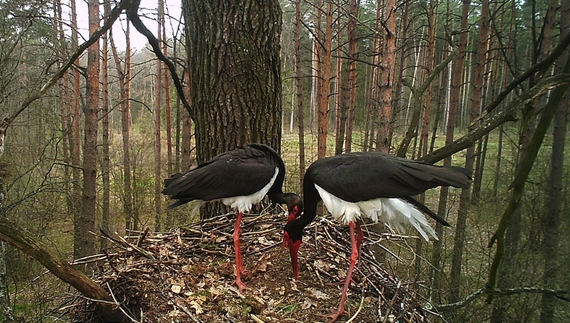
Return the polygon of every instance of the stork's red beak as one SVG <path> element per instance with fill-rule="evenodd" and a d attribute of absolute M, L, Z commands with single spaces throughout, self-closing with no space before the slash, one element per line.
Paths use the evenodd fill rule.
<path fill-rule="evenodd" d="M 290 254 L 293 273 L 295 279 L 298 279 L 298 252 L 300 248 L 301 242 L 301 240 L 296 241 L 292 241 L 289 236 L 288 232 L 285 232 L 284 235 L 282 246 L 282 250 L 284 249 L 286 245 L 288 246 Z"/>

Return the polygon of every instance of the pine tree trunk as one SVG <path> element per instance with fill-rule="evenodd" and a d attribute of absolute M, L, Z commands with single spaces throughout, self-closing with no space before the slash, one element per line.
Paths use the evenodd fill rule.
<path fill-rule="evenodd" d="M 552 143 L 551 164 L 549 183 L 549 193 L 547 207 L 547 212 L 542 219 L 543 240 L 542 249 L 544 262 L 543 283 L 544 287 L 556 289 L 559 284 L 560 270 L 560 253 L 559 246 L 563 236 L 560 227 L 562 221 L 563 189 L 565 152 L 566 129 L 568 121 L 568 104 L 570 101 L 570 96 L 567 90 L 558 108 L 554 118 L 554 126 Z M 557 301 L 556 297 L 552 294 L 542 293 L 540 321 L 544 323 L 556 322 L 555 317 L 555 312 Z M 567 1 L 562 1 L 560 12 L 561 17 L 567 17 L 570 13 L 570 3 Z M 562 19 L 560 26 L 560 31 L 561 37 L 567 34 L 569 24 L 568 19 Z M 557 1 L 550 1 L 550 8 L 554 9 Z M 566 49 L 566 55 L 568 55 L 568 49 Z"/>
<path fill-rule="evenodd" d="M 154 172 L 155 182 L 154 202 L 155 214 L 155 231 L 159 233 L 162 229 L 162 202 L 163 198 L 161 193 L 163 184 L 162 171 L 162 161 L 161 124 L 163 80 L 163 62 L 157 59 L 156 64 L 155 94 L 154 97 L 155 102 L 154 117 L 154 135 L 154 147 L 155 167 Z M 159 20 L 157 33 L 159 45 L 163 39 L 162 38 L 162 27 L 160 15 L 164 15 L 164 4 L 163 0 L 159 0 L 158 2 Z"/>
<path fill-rule="evenodd" d="M 453 252 L 450 275 L 452 289 L 451 287 L 450 302 L 458 301 L 460 296 L 461 276 L 466 235 L 467 219 L 469 211 L 471 188 L 461 189 L 457 221 L 455 231 Z M 481 110 L 482 99 L 483 95 L 483 87 L 484 73 L 486 69 L 486 59 L 489 24 L 489 0 L 482 0 L 481 12 L 479 40 L 476 63 L 477 66 L 474 83 L 474 89 L 471 103 L 470 124 L 472 124 L 478 116 Z M 475 157 L 475 148 L 472 144 L 466 151 L 464 168 L 473 172 Z"/>
<path fill-rule="evenodd" d="M 379 125 L 377 135 L 376 151 L 390 152 L 391 144 L 393 133 L 393 121 L 394 117 L 393 104 L 393 96 L 395 75 L 396 49 L 396 31 L 397 6 L 395 0 L 386 0 L 386 5 L 384 9 L 385 33 L 382 44 L 380 66 L 381 64 L 381 72 L 379 88 L 379 97 L 380 101 L 379 116 Z"/>
<path fill-rule="evenodd" d="M 426 60 L 428 65 L 427 66 L 428 71 L 431 71 L 434 65 L 432 62 L 434 62 L 436 58 L 435 51 L 435 38 L 437 30 L 437 17 L 438 19 L 437 11 L 438 3 L 434 0 L 429 0 L 428 21 L 428 28 L 427 41 L 425 53 Z M 420 134 L 420 144 L 421 150 L 419 156 L 425 156 L 428 152 L 428 137 L 430 120 L 431 110 L 431 99 L 432 97 L 430 88 L 428 88 L 424 97 L 424 110 Z"/>
<path fill-rule="evenodd" d="M 343 150 L 345 132 L 346 130 L 347 108 L 348 106 L 346 101 L 348 100 L 345 84 L 347 71 L 343 62 L 342 53 L 346 51 L 344 47 L 342 37 L 342 28 L 340 23 L 337 24 L 336 37 L 338 45 L 336 51 L 336 60 L 334 90 L 334 94 L 335 98 L 334 102 L 335 108 L 335 142 L 334 155 L 342 154 Z M 337 15 L 337 20 L 340 20 L 340 16 Z"/>
<path fill-rule="evenodd" d="M 114 40 L 111 33 L 110 43 L 118 76 L 120 95 L 121 126 L 122 144 L 122 175 L 123 180 L 122 187 L 122 198 L 123 210 L 125 218 L 125 230 L 137 230 L 138 224 L 134 216 L 133 209 L 132 179 L 131 164 L 131 152 L 130 148 L 131 142 L 131 138 L 130 87 L 131 64 L 130 61 L 131 54 L 130 37 L 130 24 L 127 24 L 125 35 L 126 42 L 125 47 L 125 60 L 124 65 L 121 61 L 115 45 Z"/>
<path fill-rule="evenodd" d="M 79 220 L 81 209 L 82 186 L 80 183 L 82 182 L 81 165 L 81 133 L 80 129 L 81 111 L 81 105 L 80 101 L 81 95 L 80 88 L 81 82 L 79 69 L 73 69 L 73 91 L 72 95 L 73 103 L 72 102 L 73 108 L 71 128 L 71 135 L 70 139 L 71 145 L 71 161 L 73 165 L 72 174 L 72 181 L 73 185 L 71 197 L 73 221 Z M 76 6 L 76 0 L 72 0 L 71 2 L 72 38 L 72 47 L 75 52 L 78 47 L 78 34 Z M 79 58 L 73 63 L 79 66 Z"/>
<path fill-rule="evenodd" d="M 85 117 L 84 134 L 83 165 L 82 211 L 75 217 L 74 224 L 74 258 L 79 258 L 95 254 L 96 251 L 94 231 L 95 233 L 97 168 L 98 156 L 97 149 L 98 137 L 99 93 L 99 75 L 100 71 L 99 62 L 99 43 L 97 42 L 87 49 L 87 66 L 86 73 L 87 77 L 86 86 L 86 102 L 84 112 Z M 99 28 L 99 3 L 95 0 L 90 0 L 88 4 L 89 16 L 89 26 L 90 34 L 92 34 Z"/>
<path fill-rule="evenodd" d="M 466 53 L 467 37 L 467 21 L 470 4 L 470 0 L 464 0 L 462 8 L 461 30 L 464 31 L 459 35 L 458 54 L 457 61 L 450 76 L 451 76 L 448 111 L 445 129 L 445 141 L 446 145 L 451 144 L 453 141 L 455 127 L 460 99 L 460 90 L 462 83 L 463 67 Z M 440 191 L 440 198 L 438 210 L 438 214 L 445 219 L 447 212 L 447 200 L 449 192 L 449 188 L 443 186 Z M 450 284 L 449 300 L 455 298 L 459 293 L 459 285 Z M 447 166 L 451 166 L 451 156 L 444 159 L 443 165 Z M 436 224 L 436 231 L 438 235 L 444 231 L 440 224 Z M 433 259 L 437 261 L 436 266 L 439 264 L 440 259 Z M 434 258 L 441 256 L 437 254 L 434 254 Z M 439 275 L 436 274 L 438 281 L 439 285 Z"/>
<path fill-rule="evenodd" d="M 318 149 L 318 157 L 322 158 L 326 156 L 328 130 L 330 93 L 332 61 L 333 15 L 333 2 L 326 2 L 325 21 L 325 32 L 323 42 L 324 40 L 322 51 L 323 58 L 322 71 L 321 89 L 319 92 L 318 115 L 317 143 Z"/>
<path fill-rule="evenodd" d="M 62 153 L 64 163 L 68 165 L 72 165 L 71 158 L 71 144 L 72 140 L 71 127 L 71 123 L 72 103 L 70 85 L 70 73 L 66 72 L 59 81 L 59 102 L 61 110 Z M 73 185 L 71 171 L 70 167 L 64 167 L 63 171 L 64 175 L 64 178 L 69 179 L 65 184 L 67 214 L 72 215 L 74 211 L 73 197 L 71 189 Z M 65 38 L 65 30 L 63 26 L 63 12 L 62 5 L 60 0 L 56 0 L 54 3 L 54 10 L 56 22 L 55 27 L 61 40 Z M 62 46 L 58 48 L 58 68 L 61 68 L 66 56 L 66 49 Z"/>
<path fill-rule="evenodd" d="M 349 93 L 348 95 L 346 129 L 345 143 L 344 152 L 352 152 L 352 142 L 355 114 L 357 90 L 357 75 L 358 47 L 358 34 L 356 17 L 358 17 L 360 4 L 360 0 L 351 0 L 349 10 L 350 14 L 348 20 L 348 50 L 349 60 L 346 65 L 348 69 L 347 76 L 347 81 L 346 81 Z"/>
<path fill-rule="evenodd" d="M 375 129 L 379 126 L 378 115 L 379 87 L 380 79 L 380 67 L 379 69 L 380 60 L 381 46 L 382 40 L 379 34 L 375 34 L 373 43 L 371 65 L 369 77 L 369 94 L 367 102 L 367 110 L 366 127 L 364 139 L 364 151 L 372 150 L 374 148 L 375 134 Z M 380 0 L 379 0 L 376 7 L 375 30 L 381 30 L 383 21 L 382 19 L 381 8 L 382 8 Z"/>
<path fill-rule="evenodd" d="M 110 194 L 111 190 L 110 179 L 110 144 L 109 137 L 110 133 L 109 126 L 109 113 L 110 109 L 109 94 L 109 66 L 108 45 L 109 41 L 108 36 L 108 32 L 102 37 L 103 45 L 101 60 L 102 78 L 102 94 L 101 110 L 102 118 L 102 144 L 101 151 L 102 155 L 101 160 L 101 174 L 103 186 L 102 197 L 102 203 L 101 225 L 100 227 L 102 231 L 109 232 L 110 206 Z M 104 3 L 104 15 L 107 17 L 111 9 L 110 3 Z M 101 239 L 100 244 L 101 251 L 107 247 L 107 239 Z"/>
<path fill-rule="evenodd" d="M 295 0 L 295 14 L 296 12 L 294 35 L 295 57 L 295 75 L 297 106 L 297 113 L 299 145 L 299 188 L 303 187 L 302 183 L 306 168 L 305 161 L 305 152 L 304 117 L 304 108 L 303 104 L 304 100 L 303 91 L 303 76 L 302 72 L 300 35 L 302 22 L 301 9 L 301 0 Z"/>

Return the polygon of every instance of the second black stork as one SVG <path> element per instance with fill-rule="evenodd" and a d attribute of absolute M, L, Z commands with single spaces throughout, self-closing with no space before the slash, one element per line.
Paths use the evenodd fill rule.
<path fill-rule="evenodd" d="M 317 160 L 308 168 L 303 181 L 303 202 L 300 202 L 298 209 L 302 209 L 304 204 L 304 213 L 300 216 L 289 216 L 289 220 L 285 227 L 283 246 L 287 245 L 290 251 L 294 277 L 298 278 L 298 251 L 301 244 L 303 229 L 315 219 L 318 202 L 322 200 L 324 205 L 335 220 L 349 225 L 352 248 L 349 270 L 345 282 L 338 310 L 330 316 L 333 323 L 343 314 L 346 296 L 363 239 L 363 235 L 360 224 L 362 218 L 368 218 L 375 222 L 382 222 L 401 231 L 406 224 L 414 227 L 424 239 L 429 240 L 429 235 L 437 239 L 436 234 L 423 214 L 425 213 L 443 225 L 449 226 L 448 222 L 411 197 L 429 189 L 441 186 L 451 186 L 461 188 L 469 187 L 471 180 L 471 172 L 463 168 L 438 166 L 388 155 L 380 152 L 365 152 L 363 153 L 348 153 Z"/>
<path fill-rule="evenodd" d="M 241 221 L 244 212 L 249 212 L 254 204 L 258 204 L 267 194 L 273 203 L 292 205 L 291 213 L 299 197 L 292 193 L 283 193 L 282 189 L 285 173 L 285 166 L 283 161 L 276 151 L 267 145 L 252 143 L 221 154 L 191 170 L 183 174 L 179 173 L 172 176 L 164 181 L 165 187 L 162 193 L 177 201 L 168 207 L 172 208 L 193 201 L 198 201 L 196 208 L 207 202 L 219 200 L 224 204 L 238 212 L 233 234 L 236 268 L 236 284 L 241 292 L 247 287 L 242 281 L 241 276 L 244 271 L 239 238 Z"/>

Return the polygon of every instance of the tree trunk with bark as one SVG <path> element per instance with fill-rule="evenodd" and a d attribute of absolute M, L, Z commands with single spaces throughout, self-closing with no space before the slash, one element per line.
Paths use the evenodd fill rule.
<path fill-rule="evenodd" d="M 80 126 L 81 116 L 81 104 L 80 100 L 81 96 L 81 79 L 80 70 L 76 68 L 73 71 L 73 77 L 72 110 L 70 142 L 71 144 L 71 161 L 73 166 L 72 171 L 72 192 L 71 196 L 72 212 L 73 222 L 80 217 L 81 207 L 82 186 L 81 159 L 81 142 L 80 138 L 81 134 Z M 72 47 L 74 51 L 77 51 L 79 45 L 78 40 L 78 31 L 76 5 L 77 7 L 76 0 L 72 0 L 71 3 L 72 40 Z M 74 61 L 75 66 L 79 66 L 79 58 Z"/>
<path fill-rule="evenodd" d="M 109 232 L 110 224 L 109 225 L 110 213 L 110 196 L 111 192 L 110 177 L 110 144 L 109 135 L 110 137 L 109 120 L 110 105 L 109 94 L 109 53 L 108 49 L 109 39 L 109 31 L 102 37 L 103 47 L 101 54 L 102 84 L 101 82 L 102 89 L 101 93 L 102 97 L 101 107 L 102 121 L 101 175 L 103 186 L 101 206 L 102 205 L 101 223 L 100 227 L 102 231 Z M 104 15 L 108 16 L 111 10 L 110 3 L 104 3 Z M 101 251 L 107 247 L 107 239 L 101 239 L 100 244 Z"/>
<path fill-rule="evenodd" d="M 372 150 L 374 146 L 375 134 L 375 129 L 379 126 L 378 117 L 378 110 L 379 92 L 378 87 L 380 75 L 379 61 L 380 61 L 381 44 L 382 40 L 378 32 L 374 36 L 369 76 L 369 91 L 367 103 L 367 115 L 366 120 L 363 150 L 365 151 Z M 382 22 L 381 7 L 379 0 L 376 7 L 375 30 L 380 30 Z"/>
<path fill-rule="evenodd" d="M 96 42 L 87 49 L 86 88 L 86 100 L 84 112 L 85 117 L 84 134 L 83 163 L 83 180 L 82 203 L 82 211 L 74 218 L 74 256 L 76 259 L 95 254 L 96 250 L 95 226 L 96 214 L 96 193 L 98 152 L 97 154 L 98 132 L 99 102 L 99 78 L 100 68 L 99 64 L 100 52 L 99 42 Z M 99 3 L 95 0 L 90 0 L 88 4 L 89 18 L 89 26 L 90 34 L 93 34 L 99 27 Z"/>
<path fill-rule="evenodd" d="M 155 189 L 154 196 L 155 220 L 154 218 L 156 232 L 160 232 L 162 228 L 162 203 L 163 197 L 161 193 L 163 185 L 162 170 L 162 146 L 161 125 L 163 80 L 162 71 L 163 73 L 163 61 L 156 59 L 156 73 L 154 98 L 155 102 L 154 117 L 154 159 L 155 163 L 154 176 Z M 158 13 L 159 19 L 157 35 L 159 44 L 162 42 L 162 25 L 160 22 L 161 18 L 164 14 L 163 10 L 164 4 L 163 0 L 158 0 Z"/>
<path fill-rule="evenodd" d="M 397 29 L 396 25 L 397 11 L 397 5 L 396 0 L 386 0 L 384 11 L 384 35 L 382 44 L 380 61 L 381 71 L 379 90 L 380 105 L 379 110 L 379 125 L 377 135 L 376 151 L 390 152 L 391 144 L 393 133 L 393 121 L 394 117 L 393 104 L 393 97 L 396 63 L 396 36 Z"/>
<path fill-rule="evenodd" d="M 554 118 L 554 126 L 552 138 L 551 166 L 549 180 L 549 191 L 548 202 L 546 207 L 547 211 L 542 218 L 542 235 L 543 237 L 542 248 L 544 263 L 543 282 L 545 288 L 551 288 L 555 289 L 559 283 L 560 271 L 560 243 L 562 240 L 563 234 L 560 228 L 563 214 L 562 210 L 563 202 L 563 186 L 565 153 L 566 129 L 568 121 L 568 104 L 570 100 L 569 92 L 567 91 L 562 99 Z M 558 301 L 554 295 L 547 293 L 542 294 L 541 305 L 540 321 L 544 323 L 556 322 L 555 317 L 555 313 L 556 305 Z M 562 1 L 560 12 L 561 17 L 568 17 L 570 14 L 570 2 L 566 1 Z M 569 25 L 568 19 L 562 19 L 560 23 L 560 33 L 562 37 L 567 34 Z M 557 1 L 551 1 L 550 8 L 554 9 Z M 567 48 L 566 55 L 569 55 Z"/>
<path fill-rule="evenodd" d="M 123 181 L 122 186 L 122 202 L 125 219 L 125 230 L 136 230 L 138 227 L 138 223 L 134 215 L 133 208 L 132 180 L 131 161 L 131 111 L 130 97 L 131 73 L 131 60 L 130 31 L 130 24 L 127 24 L 125 31 L 125 61 L 122 63 L 116 48 L 112 32 L 110 38 L 110 43 L 113 54 L 116 69 L 118 76 L 120 99 L 121 130 L 122 140 L 122 177 Z"/>
<path fill-rule="evenodd" d="M 166 153 L 167 175 L 170 176 L 173 172 L 172 131 L 171 109 L 170 90 L 170 77 L 168 73 L 168 68 L 165 63 L 160 62 L 163 69 L 164 99 L 166 142 Z M 161 25 L 162 35 L 162 51 L 168 58 L 168 39 L 166 34 L 165 13 L 165 5 L 164 0 L 160 0 L 159 3 L 158 14 L 159 24 Z M 172 212 L 166 210 L 165 228 L 168 229 L 172 228 L 173 223 Z M 162 180 L 158 183 L 162 184 Z"/>
<path fill-rule="evenodd" d="M 280 152 L 282 112 L 281 100 L 280 55 L 281 10 L 278 1 L 239 1 L 215 0 L 207 3 L 200 1 L 184 1 L 184 13 L 186 24 L 188 63 L 192 85 L 190 90 L 193 107 L 189 114 L 194 118 L 196 139 L 197 157 L 199 163 L 206 161 L 218 154 L 249 142 L 257 142 L 267 144 Z"/>
<path fill-rule="evenodd" d="M 451 80 L 449 96 L 449 108 L 445 133 L 445 142 L 446 146 L 452 144 L 460 99 L 460 89 L 462 85 L 463 66 L 465 61 L 467 41 L 467 27 L 470 4 L 470 0 L 464 0 L 462 8 L 462 17 L 460 25 L 460 29 L 462 32 L 459 37 L 458 52 L 457 61 L 451 74 Z M 438 214 L 445 219 L 447 214 L 447 202 L 449 191 L 449 187 L 442 187 L 440 191 Z M 450 285 L 449 298 L 454 297 L 458 294 L 460 286 Z M 451 166 L 451 155 L 444 159 L 443 166 Z M 443 232 L 443 227 L 439 223 L 435 225 L 437 233 Z M 434 259 L 434 264 L 438 265 L 442 259 Z M 434 254 L 434 256 L 442 256 L 439 254 Z M 439 281 L 439 277 L 434 279 Z M 438 272 L 433 274 L 440 275 Z"/>
<path fill-rule="evenodd" d="M 426 68 L 430 71 L 432 70 L 436 57 L 435 53 L 438 15 L 437 14 L 438 2 L 434 0 L 430 0 L 427 19 L 428 23 L 427 42 L 425 52 L 425 56 L 427 59 L 427 64 Z M 428 137 L 431 114 L 431 102 L 432 94 L 431 87 L 428 88 L 424 97 L 424 108 L 420 134 L 420 151 L 419 156 L 425 156 L 428 152 Z"/>
<path fill-rule="evenodd" d="M 349 59 L 347 63 L 347 76 L 346 85 L 348 93 L 347 109 L 346 130 L 344 150 L 346 152 L 352 152 L 352 141 L 356 107 L 357 85 L 357 62 L 359 58 L 358 51 L 358 38 L 357 19 L 359 12 L 360 0 L 351 0 L 349 7 L 348 30 L 348 53 Z"/>
<path fill-rule="evenodd" d="M 461 276 L 463 257 L 467 227 L 466 229 L 470 202 L 470 188 L 461 190 L 457 221 L 455 231 L 453 253 L 452 257 L 450 278 L 452 287 L 450 297 L 451 302 L 458 301 L 460 296 Z M 474 122 L 478 116 L 481 110 L 483 91 L 483 83 L 484 73 L 486 69 L 486 60 L 489 25 L 489 0 L 482 0 L 480 25 L 479 42 L 476 63 L 477 66 L 474 83 L 474 89 L 471 103 L 470 124 Z M 474 151 L 474 144 L 466 149 L 465 164 L 464 168 L 473 172 L 475 158 Z"/>
<path fill-rule="evenodd" d="M 344 137 L 346 129 L 347 109 L 348 106 L 346 102 L 348 100 L 347 93 L 345 89 L 345 85 L 347 70 L 342 58 L 343 54 L 346 50 L 342 40 L 343 28 L 342 23 L 337 23 L 336 34 L 337 44 L 339 44 L 336 49 L 336 58 L 334 90 L 333 94 L 335 98 L 334 102 L 335 108 L 335 138 L 334 155 L 342 154 L 344 143 Z M 336 19 L 340 21 L 341 17 L 339 12 Z"/>
<path fill-rule="evenodd" d="M 332 58 L 333 19 L 333 3 L 327 1 L 325 13 L 325 30 L 322 51 L 322 73 L 321 88 L 319 92 L 318 113 L 317 145 L 318 147 L 318 157 L 321 158 L 326 157 L 328 129 L 330 92 L 331 80 Z"/>
<path fill-rule="evenodd" d="M 301 13 L 301 0 L 295 0 L 295 12 L 296 16 L 295 21 L 294 35 L 295 57 L 295 81 L 296 87 L 297 109 L 298 132 L 299 144 L 299 187 L 303 187 L 302 183 L 306 168 L 305 161 L 305 152 L 304 117 L 304 109 L 303 102 L 304 104 L 303 87 L 303 78 L 301 58 L 301 45 L 300 41 L 301 37 L 300 33 L 301 33 L 302 18 Z"/>

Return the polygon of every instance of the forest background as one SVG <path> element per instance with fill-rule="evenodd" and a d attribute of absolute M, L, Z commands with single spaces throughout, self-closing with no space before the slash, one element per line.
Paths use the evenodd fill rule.
<path fill-rule="evenodd" d="M 418 287 L 436 307 L 455 306 L 459 309 L 447 318 L 455 322 L 560 322 L 570 320 L 568 268 L 570 264 L 567 220 L 569 180 L 565 145 L 568 116 L 568 22 L 560 17 L 570 17 L 567 1 L 363 1 L 332 2 L 317 0 L 267 2 L 267 9 L 281 20 L 278 30 L 265 30 L 280 35 L 278 88 L 272 112 L 271 132 L 265 132 L 266 140 L 282 153 L 288 169 L 285 191 L 301 192 L 300 180 L 307 165 L 318 158 L 349 151 L 379 150 L 410 158 L 463 166 L 474 171 L 472 188 L 461 191 L 442 189 L 425 195 L 426 204 L 453 223 L 451 229 L 436 228 L 441 240 L 427 244 L 415 239 L 403 244 L 385 242 L 404 262 L 385 257 L 390 269 L 401 279 L 422 282 Z M 192 113 L 190 72 L 193 55 L 184 50 L 195 36 L 184 22 L 192 13 L 170 14 L 169 6 L 193 7 L 193 0 L 177 4 L 158 2 L 157 7 L 132 1 L 101 3 L 89 0 L 87 12 L 79 10 L 75 1 L 0 1 L 0 115 L 4 120 L 0 128 L 0 209 L 1 213 L 0 236 L 4 241 L 0 256 L 0 298 L 4 320 L 16 317 L 42 321 L 59 294 L 65 293 L 66 285 L 52 275 L 45 275 L 46 264 L 13 237 L 22 234 L 69 261 L 84 259 L 107 247 L 105 241 L 92 233 L 99 231 L 126 233 L 150 228 L 159 232 L 199 219 L 189 218 L 187 210 L 166 212 L 167 200 L 160 194 L 163 179 L 240 143 L 240 134 L 228 141 L 223 131 L 209 133 L 218 146 L 201 147 L 198 141 L 200 117 Z M 152 33 L 145 47 L 132 47 L 131 34 Z M 228 115 L 247 116 L 247 111 L 225 107 Z M 81 32 L 78 18 L 88 19 L 89 33 Z M 235 1 L 236 8 L 249 8 L 255 1 Z M 122 28 L 106 29 L 116 19 L 123 20 Z M 157 22 L 155 31 L 143 30 L 150 20 Z M 212 1 L 212 6 L 223 11 L 222 2 Z"/>

